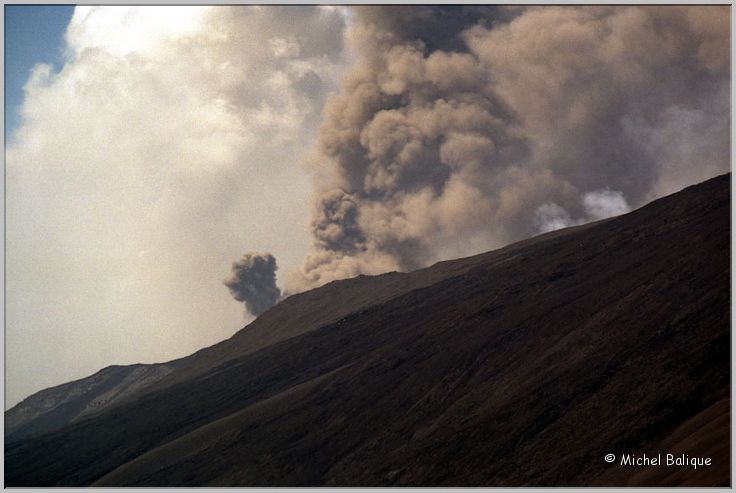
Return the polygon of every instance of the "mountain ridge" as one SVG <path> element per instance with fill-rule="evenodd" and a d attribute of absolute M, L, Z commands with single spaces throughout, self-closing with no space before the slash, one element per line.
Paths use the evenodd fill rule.
<path fill-rule="evenodd" d="M 398 485 L 509 486 L 532 485 L 654 485 L 676 480 L 677 484 L 722 485 L 730 481 L 728 453 L 718 448 L 729 436 L 731 425 L 720 418 L 730 407 L 729 311 L 730 175 L 724 175 L 652 203 L 625 216 L 537 237 L 491 252 L 440 264 L 412 273 L 350 281 L 359 288 L 354 293 L 339 284 L 320 292 L 326 304 L 339 294 L 332 321 L 248 351 L 225 347 L 191 367 L 185 377 L 143 394 L 53 432 L 6 444 L 6 475 L 11 485 L 324 485 L 357 486 Z M 710 440 L 719 467 L 674 479 L 606 465 L 603 453 L 681 443 L 676 431 L 688 426 Z M 263 328 L 289 318 L 287 311 L 307 308 L 321 288 L 287 303 L 291 297 L 264 314 Z M 365 290 L 377 291 L 385 283 L 385 291 L 364 294 L 374 304 L 340 317 L 340 307 L 351 309 L 366 300 L 356 298 L 350 308 L 341 303 Z M 200 435 L 207 437 L 203 446 L 181 445 Z M 227 351 L 237 357 L 221 361 Z"/>
<path fill-rule="evenodd" d="M 505 254 L 542 240 L 556 237 L 590 227 L 603 221 L 589 223 L 546 233 L 514 243 L 495 250 L 453 260 L 444 260 L 414 272 L 427 274 L 412 284 L 403 272 L 389 272 L 373 276 L 361 275 L 354 278 L 332 281 L 316 289 L 329 292 L 324 296 L 337 301 L 330 304 L 326 313 L 322 302 L 317 315 L 314 309 L 297 307 L 308 315 L 295 321 L 303 326 L 298 330 L 277 330 L 283 321 L 268 311 L 229 338 L 194 352 L 190 355 L 161 363 L 120 365 L 110 365 L 89 376 L 39 391 L 24 399 L 6 412 L 5 430 L 7 442 L 55 429 L 84 417 L 92 415 L 135 395 L 157 390 L 202 373 L 239 355 L 246 354 L 259 348 L 319 327 L 412 289 L 417 289 L 449 277 L 460 275 L 473 266 L 474 261 L 479 259 L 485 262 L 498 255 L 502 262 Z M 101 391 L 93 381 L 101 374 L 117 370 L 132 373 L 139 368 L 147 368 L 152 372 L 160 371 L 158 378 L 151 378 L 138 381 L 135 391 L 130 393 L 121 392 L 120 398 L 107 400 L 104 404 L 92 405 L 97 393 Z M 70 390 L 75 394 L 81 394 L 79 399 L 71 402 L 62 397 L 44 409 L 47 395 Z M 381 281 L 385 285 L 385 279 L 390 279 L 392 286 L 388 294 L 371 290 L 364 284 Z M 297 293 L 283 300 L 279 305 L 290 305 L 309 297 L 312 290 L 303 293 Z M 357 286 L 364 297 L 356 301 L 351 293 Z M 236 345 L 240 350 L 235 356 L 231 350 L 223 352 L 221 348 Z M 197 359 L 212 359 L 207 363 L 197 367 Z M 449 273 L 441 270 L 447 266 L 451 268 Z M 106 388 L 110 392 L 116 389 Z"/>

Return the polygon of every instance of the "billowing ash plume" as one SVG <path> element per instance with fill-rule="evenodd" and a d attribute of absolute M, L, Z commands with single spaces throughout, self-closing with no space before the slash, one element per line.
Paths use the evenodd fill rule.
<path fill-rule="evenodd" d="M 635 6 L 496 8 L 384 6 L 355 8 L 348 39 L 360 60 L 344 80 L 340 94 L 328 102 L 320 135 L 312 160 L 318 176 L 318 193 L 312 225 L 315 247 L 288 285 L 291 292 L 358 274 L 413 269 L 439 259 L 486 250 L 541 231 L 622 213 L 647 201 L 729 169 L 730 14 L 727 7 L 655 7 Z"/>
<path fill-rule="evenodd" d="M 258 316 L 277 303 L 281 294 L 280 290 L 276 285 L 275 273 L 277 269 L 276 259 L 270 254 L 249 253 L 244 255 L 240 260 L 233 263 L 231 276 L 225 280 L 224 284 L 228 287 L 232 295 L 237 301 L 244 302 L 247 310 L 254 316 Z"/>

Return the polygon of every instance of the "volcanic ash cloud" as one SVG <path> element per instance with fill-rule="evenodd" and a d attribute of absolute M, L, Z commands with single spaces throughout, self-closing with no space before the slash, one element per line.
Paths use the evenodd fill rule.
<path fill-rule="evenodd" d="M 228 287 L 234 299 L 244 303 L 247 311 L 257 317 L 276 304 L 281 294 L 280 290 L 276 285 L 275 273 L 277 269 L 276 260 L 271 254 L 248 253 L 244 255 L 241 259 L 233 263 L 231 276 L 225 280 L 224 284 Z"/>
<path fill-rule="evenodd" d="M 727 7 L 522 7 L 355 7 L 347 38 L 359 61 L 342 82 L 341 92 L 329 101 L 311 162 L 318 178 L 312 225 L 313 247 L 300 270 L 290 276 L 287 289 L 295 292 L 348 276 L 419 268 L 439 259 L 479 252 L 540 232 L 580 221 L 620 214 L 647 201 L 729 169 L 729 12 Z M 707 156 L 700 167 L 684 166 L 683 157 Z"/>

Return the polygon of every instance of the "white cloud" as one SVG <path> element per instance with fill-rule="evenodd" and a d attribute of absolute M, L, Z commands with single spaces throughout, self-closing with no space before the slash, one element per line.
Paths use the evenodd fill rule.
<path fill-rule="evenodd" d="M 592 220 L 598 220 L 620 215 L 629 212 L 631 209 L 626 200 L 622 192 L 608 189 L 602 189 L 586 193 L 583 197 L 583 206 L 588 217 Z"/>
<path fill-rule="evenodd" d="M 580 200 L 585 215 L 574 220 L 568 211 L 554 202 L 544 203 L 536 209 L 534 219 L 538 232 L 544 233 L 568 227 L 617 216 L 629 212 L 631 208 L 622 192 L 605 188 L 585 193 Z"/>
<path fill-rule="evenodd" d="M 79 51 L 91 48 L 101 48 L 117 56 L 124 56 L 135 52 L 150 53 L 157 49 L 165 49 L 168 42 L 195 34 L 202 29 L 204 17 L 209 13 L 212 7 L 192 6 L 183 6 L 174 8 L 163 6 L 111 6 L 103 8 L 86 6 L 80 6 L 75 9 L 74 15 L 66 34 L 67 41 L 72 49 Z"/>
<path fill-rule="evenodd" d="M 539 233 L 544 233 L 568 227 L 575 224 L 574 223 L 568 212 L 558 204 L 549 202 L 542 205 L 537 209 L 535 216 L 535 220 Z"/>
<path fill-rule="evenodd" d="M 249 250 L 272 250 L 283 267 L 298 265 L 308 244 L 309 180 L 298 161 L 313 138 L 326 96 L 335 89 L 345 64 L 342 43 L 344 10 L 293 6 L 289 7 L 77 7 L 67 34 L 67 63 L 58 75 L 44 65 L 38 66 L 26 86 L 21 125 L 7 148 L 7 383 L 9 404 L 33 391 L 91 373 L 107 364 L 160 361 L 180 356 L 227 337 L 243 325 L 242 306 L 234 302 L 221 282 L 233 261 Z M 285 48 L 274 51 L 272 39 L 286 39 Z"/>

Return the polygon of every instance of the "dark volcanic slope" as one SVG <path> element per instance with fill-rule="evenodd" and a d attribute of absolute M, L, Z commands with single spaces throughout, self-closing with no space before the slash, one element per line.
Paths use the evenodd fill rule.
<path fill-rule="evenodd" d="M 146 365 L 110 366 L 88 377 L 41 391 L 25 399 L 5 413 L 5 441 L 9 442 L 42 432 L 50 431 L 140 396 L 202 375 L 222 364 L 278 342 L 319 328 L 415 289 L 429 286 L 447 278 L 457 276 L 482 263 L 502 262 L 514 255 L 516 250 L 534 242 L 590 227 L 585 225 L 536 237 L 487 254 L 449 262 L 441 262 L 431 267 L 411 274 L 392 272 L 377 276 L 359 276 L 354 279 L 333 282 L 319 289 L 289 297 L 279 305 L 279 309 L 268 311 L 229 339 L 201 350 L 189 356 L 165 363 Z"/>
<path fill-rule="evenodd" d="M 730 328 L 730 174 L 690 188 L 621 217 L 528 240 L 494 252 L 441 264 L 415 273 L 355 278 L 289 298 L 231 339 L 187 358 L 180 368 L 148 387 L 147 391 L 52 432 L 6 445 L 5 473 L 7 485 L 421 485 L 730 485 Z M 606 464 L 604 454 L 669 452 L 711 456 L 714 464 L 708 468 L 637 468 Z"/>
<path fill-rule="evenodd" d="M 176 369 L 176 362 L 165 364 L 110 366 L 88 377 L 37 392 L 12 408 L 5 413 L 5 441 L 9 442 L 27 436 L 38 434 L 58 428 L 63 425 L 96 413 L 102 409 L 124 401 L 163 378 Z"/>
<path fill-rule="evenodd" d="M 156 391 L 201 375 L 226 362 L 275 343 L 318 328 L 414 289 L 425 287 L 445 278 L 457 275 L 476 265 L 470 260 L 463 263 L 442 263 L 413 275 L 395 272 L 372 277 L 360 276 L 354 279 L 330 283 L 320 289 L 290 297 L 279 305 L 279 309 L 269 311 L 229 339 L 188 356 L 166 363 L 145 365 L 111 366 L 85 378 L 40 391 L 25 399 L 5 413 L 5 442 L 56 429 L 146 393 Z M 496 256 L 503 258 L 508 249 L 496 251 Z"/>

